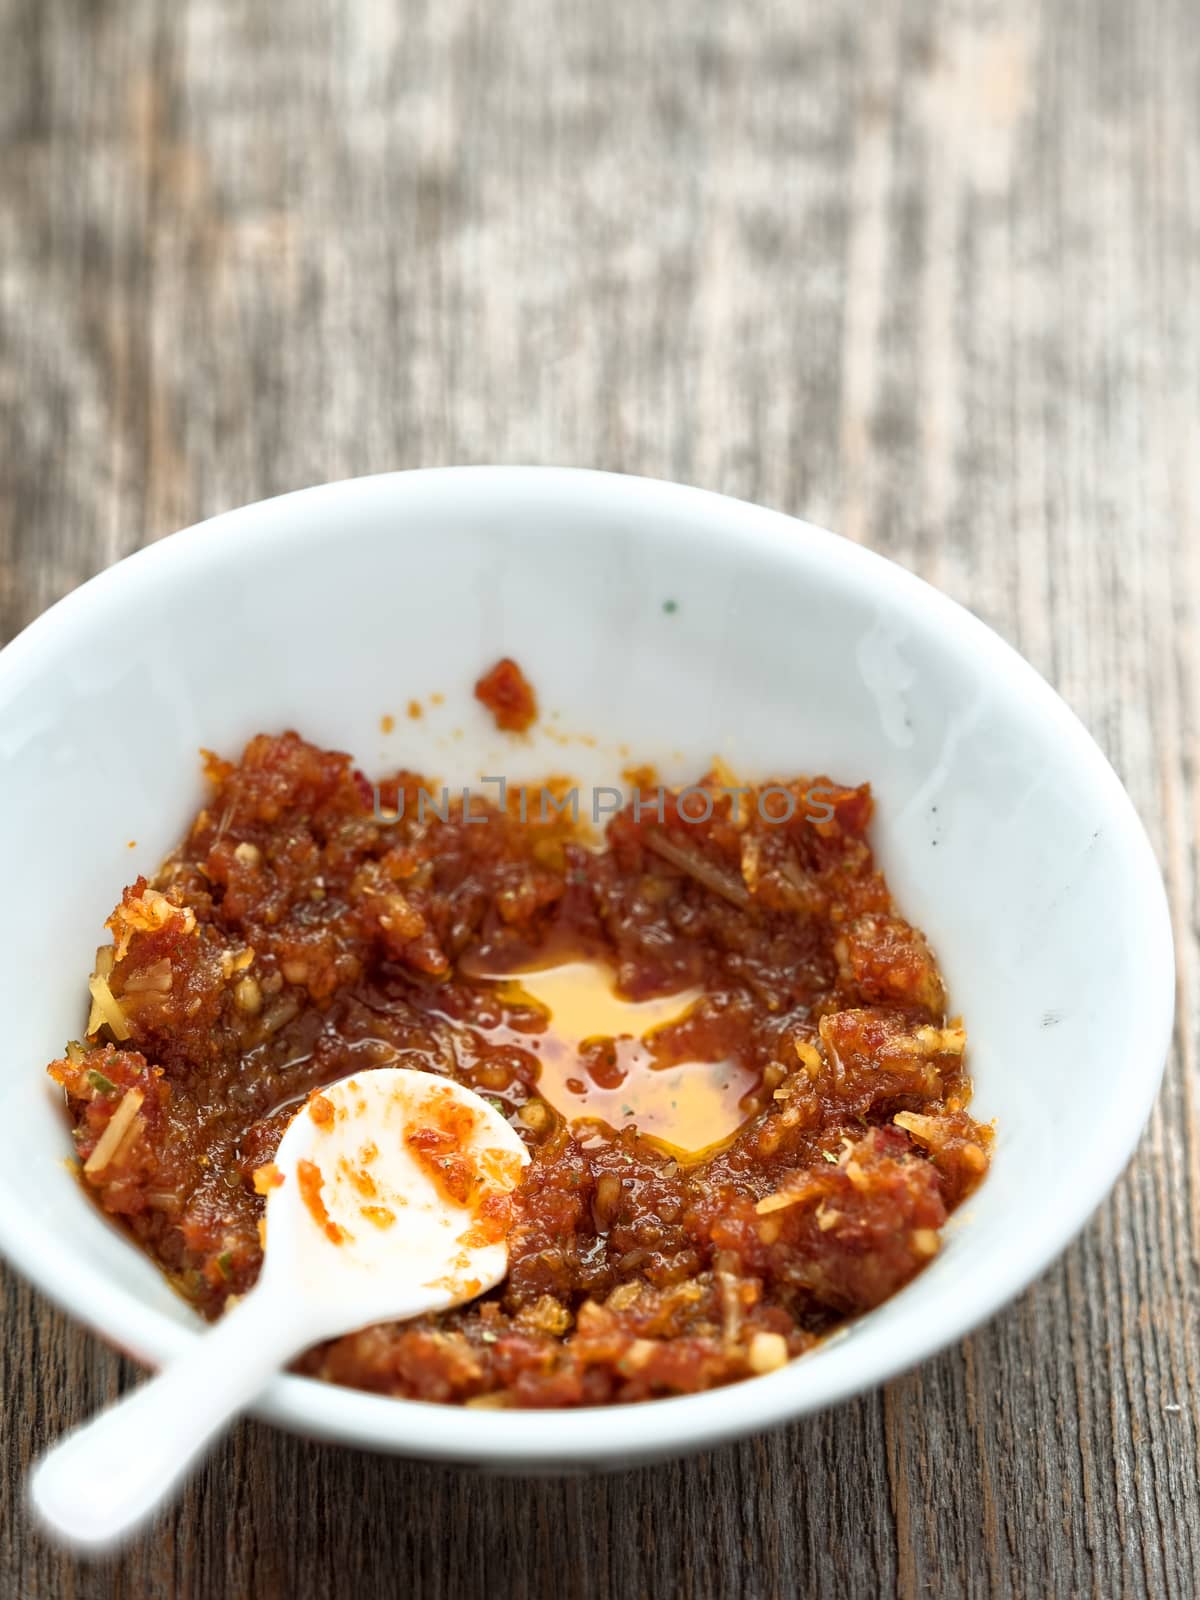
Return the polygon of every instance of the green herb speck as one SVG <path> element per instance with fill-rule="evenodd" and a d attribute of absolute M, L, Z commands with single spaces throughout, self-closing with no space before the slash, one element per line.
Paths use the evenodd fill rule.
<path fill-rule="evenodd" d="M 231 1278 L 233 1266 L 231 1253 L 228 1250 L 220 1254 L 217 1259 L 218 1266 L 223 1276 L 227 1279 Z"/>
<path fill-rule="evenodd" d="M 662 609 L 664 613 L 670 615 L 676 613 L 678 609 L 678 603 L 673 599 L 668 599 L 663 602 Z"/>
<path fill-rule="evenodd" d="M 103 1094 L 113 1094 L 117 1092 L 117 1086 L 106 1076 L 96 1069 L 89 1069 L 87 1073 L 88 1080 L 94 1089 Z"/>

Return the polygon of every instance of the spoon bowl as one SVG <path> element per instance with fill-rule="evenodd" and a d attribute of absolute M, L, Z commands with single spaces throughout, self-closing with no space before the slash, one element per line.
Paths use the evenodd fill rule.
<path fill-rule="evenodd" d="M 106 1548 L 132 1533 L 178 1486 L 199 1455 L 289 1360 L 314 1343 L 383 1320 L 405 1319 L 459 1305 L 492 1287 L 506 1275 L 510 1196 L 530 1158 L 519 1137 L 498 1112 L 473 1091 L 431 1072 L 381 1067 L 346 1078 L 312 1095 L 287 1126 L 274 1161 L 259 1169 L 255 1182 L 266 1198 L 263 1268 L 258 1282 L 187 1355 L 49 1450 L 30 1476 L 30 1499 L 36 1518 L 57 1538 L 81 1548 Z"/>
<path fill-rule="evenodd" d="M 519 1137 L 499 1113 L 476 1093 L 451 1080 L 413 1069 L 381 1068 L 353 1075 L 313 1095 L 288 1126 L 273 1162 L 257 1176 L 267 1199 L 265 1224 L 268 1243 L 259 1288 L 295 1302 L 314 1341 L 382 1320 L 400 1320 L 462 1304 L 499 1282 L 506 1275 L 508 1198 L 530 1157 Z"/>

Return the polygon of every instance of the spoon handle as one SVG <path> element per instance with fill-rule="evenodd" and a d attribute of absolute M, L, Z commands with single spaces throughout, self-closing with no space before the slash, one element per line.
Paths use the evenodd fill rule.
<path fill-rule="evenodd" d="M 32 1511 L 47 1530 L 80 1549 L 102 1549 L 128 1533 L 172 1495 L 205 1447 L 256 1397 L 282 1365 L 308 1343 L 301 1318 L 274 1293 L 256 1289 L 160 1373 L 54 1445 L 34 1468 L 29 1489 Z"/>

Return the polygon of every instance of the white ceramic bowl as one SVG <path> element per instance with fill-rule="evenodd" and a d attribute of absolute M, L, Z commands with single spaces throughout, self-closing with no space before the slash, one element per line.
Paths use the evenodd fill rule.
<path fill-rule="evenodd" d="M 312 739 L 351 750 L 368 771 L 403 764 L 460 783 L 503 771 L 516 781 L 569 771 L 585 782 L 609 782 L 632 760 L 654 760 L 669 781 L 698 775 L 718 753 L 746 777 L 814 770 L 875 785 L 875 843 L 902 909 L 929 934 L 969 1031 L 976 1115 L 997 1122 L 994 1170 L 950 1227 L 946 1249 L 910 1287 L 811 1354 L 777 1373 L 699 1396 L 580 1412 L 507 1413 L 456 1409 L 371 1396 L 287 1375 L 271 1386 L 260 1414 L 296 1430 L 379 1449 L 521 1469 L 607 1464 L 690 1449 L 779 1423 L 878 1383 L 962 1335 L 1028 1284 L 1064 1247 L 1109 1190 L 1134 1146 L 1158 1085 L 1173 1011 L 1173 952 L 1160 873 L 1126 793 L 1080 723 L 1030 667 L 974 617 L 892 563 L 785 516 L 696 490 L 600 473 L 500 468 L 414 472 L 330 485 L 235 511 L 143 551 L 70 594 L 0 654 L 0 884 L 0 1012 L 5 1018 L 0 1247 L 48 1295 L 140 1359 L 156 1364 L 184 1350 L 201 1327 L 146 1260 L 99 1216 L 64 1168 L 68 1131 L 42 1067 L 82 1025 L 84 983 L 106 914 L 137 869 L 152 870 L 199 803 L 198 746 L 233 754 L 253 732 L 294 726 Z M 476 675 L 503 653 L 520 659 L 549 713 L 528 746 L 502 739 L 470 696 Z M 403 715 L 409 698 L 440 692 L 446 705 L 418 722 Z"/>

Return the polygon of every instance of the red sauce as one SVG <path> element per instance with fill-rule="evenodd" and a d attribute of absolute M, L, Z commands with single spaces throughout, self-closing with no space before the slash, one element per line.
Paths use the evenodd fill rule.
<path fill-rule="evenodd" d="M 323 1199 L 324 1177 L 318 1164 L 302 1158 L 297 1163 L 297 1180 L 301 1195 L 313 1219 L 333 1244 L 342 1244 L 347 1238 L 345 1230 L 330 1218 Z"/>
<path fill-rule="evenodd" d="M 76 1144 L 88 1188 L 207 1317 L 254 1283 L 263 1257 L 259 1226 L 279 1137 L 299 1108 L 321 1120 L 323 1086 L 374 1065 L 423 1067 L 487 1094 L 523 1137 L 532 1160 L 511 1198 L 464 1157 L 453 1127 L 433 1122 L 414 1146 L 453 1195 L 475 1196 L 469 1243 L 508 1237 L 509 1275 L 501 1285 L 453 1312 L 356 1332 L 308 1353 L 302 1370 L 387 1394 L 524 1406 L 601 1404 L 704 1389 L 769 1369 L 901 1288 L 937 1251 L 942 1223 L 987 1171 L 991 1134 L 969 1117 L 962 1030 L 948 1016 L 943 982 L 926 940 L 897 910 L 869 849 L 870 792 L 817 779 L 782 779 L 764 816 L 753 790 L 736 809 L 713 778 L 708 818 L 686 822 L 674 800 L 611 818 L 602 849 L 588 846 L 563 815 L 500 811 L 474 795 L 470 814 L 417 815 L 418 776 L 402 771 L 381 783 L 380 801 L 401 819 L 377 816 L 373 790 L 347 757 L 288 735 L 253 739 L 238 763 L 207 757 L 212 796 L 152 884 L 139 877 L 109 920 L 114 943 L 93 983 L 93 1032 L 49 1070 L 65 1088 Z M 554 1018 L 520 992 L 520 973 L 564 959 L 602 961 L 623 1002 L 694 996 L 635 1049 L 621 1037 L 582 1040 L 573 1069 L 555 1054 Z M 728 1062 L 743 1121 L 691 1159 L 637 1124 L 640 1088 L 663 1072 L 711 1071 Z M 300 1182 L 313 1215 L 328 1224 L 316 1165 Z M 368 1146 L 359 1153 L 364 1225 L 391 1226 L 370 1210 Z M 778 819 L 780 792 L 796 800 L 790 820 Z M 103 1134 L 125 1103 L 119 1139 Z"/>
<path fill-rule="evenodd" d="M 281 1187 L 285 1181 L 284 1175 L 273 1162 L 268 1162 L 251 1173 L 251 1179 L 252 1185 L 256 1193 L 265 1197 L 273 1187 Z"/>
<path fill-rule="evenodd" d="M 509 1193 L 493 1192 L 484 1197 L 479 1206 L 476 1221 L 460 1237 L 459 1242 L 468 1248 L 476 1248 L 501 1242 L 506 1236 L 512 1224 L 513 1202 Z"/>
<path fill-rule="evenodd" d="M 380 1205 L 365 1205 L 360 1208 L 361 1214 L 375 1225 L 381 1229 L 388 1229 L 396 1222 L 396 1213 L 388 1207 Z"/>
<path fill-rule="evenodd" d="M 537 718 L 537 703 L 535 693 L 516 662 L 506 657 L 497 662 L 475 685 L 475 697 L 492 713 L 497 727 L 504 731 L 525 732 Z"/>
<path fill-rule="evenodd" d="M 417 1162 L 432 1179 L 435 1187 L 448 1201 L 460 1206 L 469 1205 L 484 1181 L 471 1155 L 462 1147 L 476 1120 L 468 1107 L 452 1102 L 437 1112 L 435 1123 L 411 1130 L 405 1137 L 405 1142 Z"/>
<path fill-rule="evenodd" d="M 374 1200 L 378 1194 L 378 1186 L 365 1165 L 355 1167 L 343 1157 L 338 1163 L 339 1173 L 346 1178 L 363 1198 Z"/>
<path fill-rule="evenodd" d="M 335 1119 L 335 1110 L 331 1101 L 318 1092 L 314 1092 L 308 1099 L 308 1110 L 311 1120 L 320 1127 L 325 1128 L 331 1127 Z"/>

